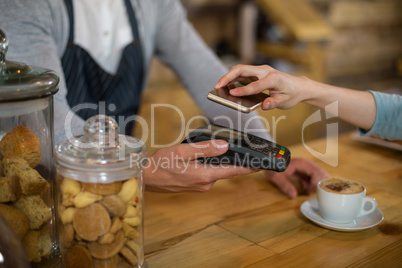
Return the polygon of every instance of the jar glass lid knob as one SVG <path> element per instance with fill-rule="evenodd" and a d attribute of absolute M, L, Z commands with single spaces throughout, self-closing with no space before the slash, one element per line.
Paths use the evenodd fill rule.
<path fill-rule="evenodd" d="M 6 60 L 6 56 L 9 46 L 8 38 L 4 32 L 0 28 L 0 102 L 23 101 L 32 99 L 45 98 L 55 94 L 58 90 L 59 77 L 53 71 L 43 68 L 29 65 L 24 63 Z M 21 57 L 21 56 L 16 47 L 13 47 L 14 49 L 12 57 Z M 34 61 L 38 59 L 32 57 L 30 60 Z"/>
<path fill-rule="evenodd" d="M 5 62 L 5 56 L 7 52 L 8 48 L 8 41 L 7 37 L 4 32 L 0 29 L 0 68 L 2 68 L 4 66 Z"/>
<path fill-rule="evenodd" d="M 117 122 L 111 117 L 104 115 L 98 115 L 90 118 L 86 121 L 84 128 L 84 135 L 81 141 L 85 143 L 91 147 L 100 149 L 101 150 L 109 148 L 119 148 L 119 128 Z"/>

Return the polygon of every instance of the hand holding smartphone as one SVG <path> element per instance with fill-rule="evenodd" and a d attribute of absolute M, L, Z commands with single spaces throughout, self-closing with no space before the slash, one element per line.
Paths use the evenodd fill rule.
<path fill-rule="evenodd" d="M 236 81 L 236 82 L 229 84 L 225 87 L 220 88 L 211 91 L 207 94 L 207 98 L 210 100 L 226 106 L 244 113 L 249 113 L 254 110 L 261 106 L 262 102 L 270 95 L 263 93 L 259 93 L 254 95 L 242 96 L 233 96 L 229 94 L 231 89 L 244 86 L 250 82 L 245 83 L 241 81 Z"/>

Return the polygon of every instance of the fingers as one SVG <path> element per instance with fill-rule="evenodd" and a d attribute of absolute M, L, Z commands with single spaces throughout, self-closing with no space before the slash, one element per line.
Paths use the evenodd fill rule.
<path fill-rule="evenodd" d="M 267 85 L 263 81 L 259 80 L 254 82 L 253 82 L 241 87 L 231 89 L 230 92 L 231 95 L 236 96 L 240 96 L 253 95 L 261 92 L 267 89 L 269 89 Z"/>
<path fill-rule="evenodd" d="M 211 140 L 209 141 L 205 141 L 194 143 L 185 144 L 181 144 L 171 147 L 174 154 L 179 156 L 183 159 L 189 159 L 189 160 L 198 158 L 203 157 L 207 157 L 218 156 L 225 153 L 228 149 L 228 143 L 223 140 Z"/>
<path fill-rule="evenodd" d="M 211 173 L 210 172 L 211 177 L 214 181 L 222 179 L 227 179 L 256 172 L 258 171 L 258 170 L 250 168 L 240 167 L 241 166 L 225 165 L 217 165 L 215 166 L 211 164 L 207 166 L 207 168 Z"/>
<path fill-rule="evenodd" d="M 226 86 L 228 83 L 234 80 L 239 77 L 250 77 L 254 76 L 260 79 L 261 78 L 266 75 L 268 71 L 273 68 L 266 65 L 261 66 L 241 65 L 240 64 L 234 66 L 230 69 L 228 73 L 221 77 L 217 83 L 214 87 L 215 89 Z"/>
<path fill-rule="evenodd" d="M 270 181 L 275 185 L 285 194 L 292 199 L 298 196 L 297 190 L 293 184 L 288 180 L 286 175 L 283 173 L 279 173 L 271 171 L 266 171 L 266 173 L 269 177 Z"/>
<path fill-rule="evenodd" d="M 277 173 L 272 171 L 265 171 L 270 181 L 275 185 L 284 193 L 291 198 L 295 198 L 298 194 L 298 191 L 293 182 L 292 184 L 292 180 L 297 179 L 299 185 L 303 186 L 303 194 L 310 194 L 315 192 L 317 183 L 321 180 L 325 178 L 329 177 L 329 174 L 318 166 L 311 160 L 302 158 L 294 158 L 291 162 L 288 167 L 285 171 L 281 173 Z"/>
<path fill-rule="evenodd" d="M 286 175 L 294 174 L 298 174 L 299 178 L 304 180 L 303 184 L 305 188 L 306 193 L 309 194 L 315 192 L 317 183 L 321 180 L 325 178 L 329 177 L 329 174 L 324 170 L 315 164 L 312 160 L 303 158 L 293 158 L 288 168 L 284 173 Z"/>

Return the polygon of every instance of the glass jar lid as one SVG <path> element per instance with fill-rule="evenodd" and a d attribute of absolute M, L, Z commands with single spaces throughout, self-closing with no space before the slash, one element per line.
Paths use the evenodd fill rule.
<path fill-rule="evenodd" d="M 34 66 L 30 66 L 22 63 L 8 61 L 5 59 L 8 48 L 8 40 L 4 32 L 0 29 L 0 102 L 6 102 L 40 98 L 55 94 L 58 90 L 59 77 L 54 72 L 46 69 Z"/>
<path fill-rule="evenodd" d="M 63 175 L 77 180 L 91 182 L 102 182 L 106 183 L 124 179 L 133 176 L 133 170 L 140 172 L 147 162 L 146 156 L 147 152 L 145 144 L 140 140 L 133 137 L 119 134 L 118 124 L 113 118 L 103 115 L 96 115 L 87 120 L 84 127 L 84 135 L 67 140 L 56 145 L 54 155 L 56 164 Z"/>

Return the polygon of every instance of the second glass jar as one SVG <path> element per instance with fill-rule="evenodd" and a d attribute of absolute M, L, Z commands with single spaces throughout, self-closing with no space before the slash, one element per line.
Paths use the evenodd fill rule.
<path fill-rule="evenodd" d="M 146 160 L 146 147 L 142 142 L 134 138 L 118 134 L 117 124 L 112 118 L 105 116 L 96 116 L 89 119 L 86 123 L 83 136 L 58 144 L 55 149 L 55 162 L 58 174 L 57 179 L 58 194 L 57 198 L 60 235 L 60 248 L 64 267 L 144 267 L 143 236 L 143 187 L 142 168 Z"/>

